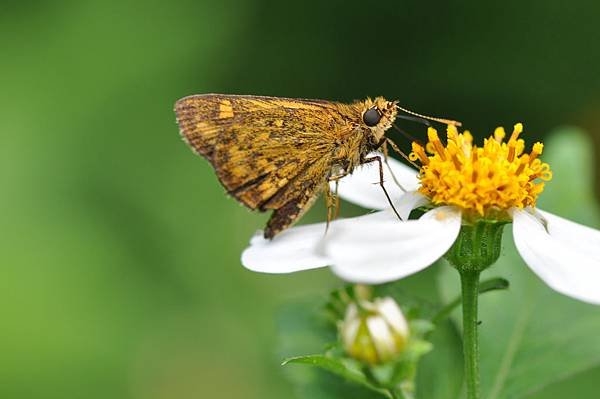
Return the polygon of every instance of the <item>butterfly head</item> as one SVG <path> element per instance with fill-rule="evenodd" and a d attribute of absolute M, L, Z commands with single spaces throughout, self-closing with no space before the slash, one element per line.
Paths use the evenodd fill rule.
<path fill-rule="evenodd" d="M 383 136 L 386 130 L 390 128 L 396 117 L 397 113 L 396 101 L 389 101 L 380 96 L 372 100 L 369 98 L 364 101 L 361 112 L 361 122 L 364 127 L 370 130 L 376 142 L 378 142 Z"/>

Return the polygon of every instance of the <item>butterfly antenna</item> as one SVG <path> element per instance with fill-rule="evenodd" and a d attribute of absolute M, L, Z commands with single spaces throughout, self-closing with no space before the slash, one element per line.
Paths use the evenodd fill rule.
<path fill-rule="evenodd" d="M 447 125 L 462 126 L 462 123 L 460 122 L 448 119 L 433 117 L 420 114 L 401 107 L 397 105 L 396 106 L 397 108 L 402 111 L 410 115 L 427 120 L 433 121 L 445 124 Z"/>
<path fill-rule="evenodd" d="M 407 115 L 400 114 L 395 117 L 398 118 L 415 122 L 428 126 L 428 127 L 432 126 L 431 122 L 426 119 L 419 117 L 408 115 Z"/>

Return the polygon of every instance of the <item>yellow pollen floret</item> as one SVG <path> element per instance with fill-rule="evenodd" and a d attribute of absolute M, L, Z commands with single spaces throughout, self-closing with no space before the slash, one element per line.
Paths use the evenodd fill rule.
<path fill-rule="evenodd" d="M 432 143 L 431 150 L 437 152 L 440 157 L 445 160 L 446 158 L 445 148 L 444 147 L 439 139 L 437 132 L 434 128 L 430 127 L 428 129 L 428 137 L 429 143 Z"/>
<path fill-rule="evenodd" d="M 409 155 L 409 159 L 414 162 L 415 161 L 420 161 L 422 165 L 426 165 L 430 162 L 427 156 L 423 147 L 419 144 L 413 141 L 412 146 L 412 151 Z"/>
<path fill-rule="evenodd" d="M 522 123 L 518 123 L 514 125 L 514 128 L 509 141 L 516 141 L 518 137 L 522 132 L 523 131 L 523 127 Z"/>
<path fill-rule="evenodd" d="M 494 135 L 494 139 L 495 137 L 496 141 L 501 142 L 503 141 L 506 135 L 505 131 L 503 127 L 497 127 L 495 130 Z"/>
<path fill-rule="evenodd" d="M 497 128 L 492 136 L 485 140 L 482 146 L 473 145 L 471 134 L 467 132 L 459 133 L 454 126 L 448 126 L 446 146 L 442 142 L 434 128 L 428 128 L 428 143 L 424 146 L 413 142 L 410 159 L 421 163 L 419 178 L 421 183 L 420 192 L 425 195 L 436 205 L 453 205 L 462 209 L 466 216 L 490 218 L 503 217 L 508 209 L 513 207 L 522 208 L 535 205 L 538 195 L 543 191 L 544 183 L 553 177 L 549 165 L 538 159 L 543 150 L 543 144 L 538 142 L 533 145 L 531 152 L 525 153 L 525 141 L 519 137 L 523 130 L 523 124 L 517 123 L 508 141 L 504 141 L 506 135 L 503 128 Z"/>
<path fill-rule="evenodd" d="M 543 143 L 540 142 L 536 142 L 533 147 L 530 156 L 530 163 L 540 155 L 542 154 L 543 150 Z"/>

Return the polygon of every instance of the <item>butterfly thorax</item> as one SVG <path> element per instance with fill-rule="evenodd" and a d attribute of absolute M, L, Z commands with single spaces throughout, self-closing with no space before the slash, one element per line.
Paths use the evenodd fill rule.
<path fill-rule="evenodd" d="M 351 173 L 355 167 L 363 164 L 369 153 L 379 148 L 383 142 L 385 133 L 392 125 L 397 113 L 396 103 L 388 101 L 381 97 L 377 97 L 373 101 L 369 98 L 363 101 L 358 101 L 352 104 L 336 104 L 345 126 L 338 129 L 336 144 L 332 158 L 332 167 L 338 171 L 340 167 L 347 173 Z M 368 118 L 370 112 L 372 119 Z"/>

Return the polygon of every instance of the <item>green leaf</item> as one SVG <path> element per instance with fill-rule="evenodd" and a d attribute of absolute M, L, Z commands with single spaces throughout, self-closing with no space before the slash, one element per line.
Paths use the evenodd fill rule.
<path fill-rule="evenodd" d="M 529 270 L 517 253 L 512 241 L 511 228 L 506 227 L 504 241 L 504 255 L 484 275 L 501 273 L 509 278 L 511 285 L 510 293 L 491 293 L 480 297 L 480 338 L 482 397 L 489 399 L 513 399 L 526 398 L 560 381 L 567 380 L 580 373 L 600 366 L 600 341 L 597 336 L 600 329 L 600 308 L 571 299 L 551 290 Z M 579 221 L 594 227 L 599 227 L 598 208 L 592 196 L 590 143 L 576 129 L 565 129 L 547 141 L 545 160 L 549 162 L 554 172 L 554 179 L 549 183 L 540 203 L 542 208 L 556 214 Z M 445 298 L 453 298 L 459 291 L 458 274 L 448 266 L 440 276 L 440 286 Z M 454 319 L 458 327 L 460 320 L 459 313 L 455 311 Z M 571 397 L 578 397 L 575 391 Z"/>
<path fill-rule="evenodd" d="M 330 357 L 326 355 L 309 355 L 307 356 L 299 356 L 286 359 L 283 363 L 283 365 L 294 363 L 305 364 L 315 366 L 335 374 L 347 380 L 355 383 L 371 390 L 383 396 L 391 399 L 393 398 L 388 390 L 379 388 L 371 383 L 368 378 L 362 370 L 359 363 L 350 359 L 338 358 Z"/>
<path fill-rule="evenodd" d="M 279 352 L 278 359 L 292 358 L 299 354 L 321 352 L 327 350 L 326 345 L 336 341 L 336 331 L 323 306 L 327 301 L 319 299 L 289 304 L 281 309 L 278 319 L 279 340 L 278 345 Z M 303 399 L 381 399 L 381 394 L 336 375 L 313 367 L 284 367 L 283 371 L 286 378 L 292 383 L 297 397 Z"/>

